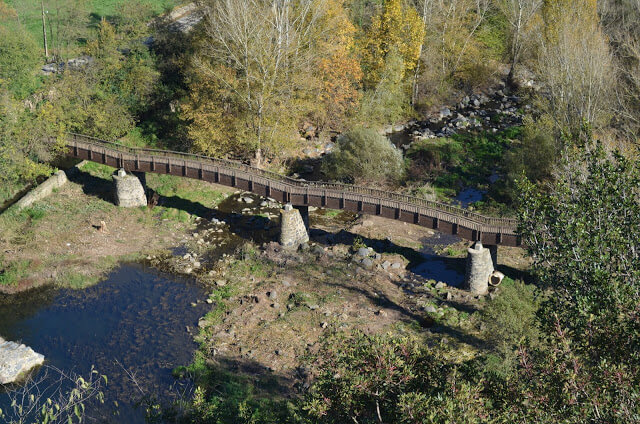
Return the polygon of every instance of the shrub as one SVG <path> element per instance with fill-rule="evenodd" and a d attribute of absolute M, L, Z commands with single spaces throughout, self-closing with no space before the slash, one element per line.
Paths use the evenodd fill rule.
<path fill-rule="evenodd" d="M 540 331 L 535 317 L 540 305 L 540 299 L 534 286 L 526 285 L 521 281 L 513 281 L 507 278 L 500 287 L 499 295 L 484 308 L 481 314 L 484 328 L 484 337 L 491 345 L 497 357 L 491 357 L 488 363 L 488 371 L 502 375 L 506 375 L 516 364 L 516 351 L 517 347 L 524 344 L 531 345 L 538 345 L 540 338 Z"/>
<path fill-rule="evenodd" d="M 438 171 L 444 170 L 450 167 L 459 165 L 462 161 L 463 147 L 461 143 L 455 140 L 447 138 L 441 138 L 439 139 L 433 139 L 421 140 L 413 143 L 407 153 L 407 157 L 410 159 L 409 176 L 413 179 L 420 180 L 426 176 L 433 175 Z"/>
<path fill-rule="evenodd" d="M 404 171 L 404 166 L 401 153 L 391 143 L 388 139 L 372 129 L 360 127 L 350 131 L 339 138 L 336 151 L 330 155 L 323 164 L 323 172 L 332 179 L 346 181 L 351 183 L 356 182 L 394 182 L 400 179 Z"/>
<path fill-rule="evenodd" d="M 458 365 L 449 363 L 440 356 L 437 349 L 431 350 L 415 338 L 388 335 L 372 336 L 357 332 L 351 336 L 343 334 L 331 335 L 323 341 L 320 351 L 312 359 L 321 371 L 306 398 L 303 407 L 309 414 L 313 423 L 407 423 L 458 422 L 473 423 L 486 422 L 485 401 L 479 394 L 480 386 L 463 380 Z"/>

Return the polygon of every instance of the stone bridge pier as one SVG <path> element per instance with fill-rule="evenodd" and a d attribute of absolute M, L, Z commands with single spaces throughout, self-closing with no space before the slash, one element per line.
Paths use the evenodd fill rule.
<path fill-rule="evenodd" d="M 489 281 L 494 271 L 494 257 L 497 257 L 497 245 L 492 248 L 485 248 L 480 242 L 476 242 L 474 246 L 469 248 L 466 264 L 466 273 L 465 277 L 464 288 L 468 290 L 475 295 L 485 295 L 488 293 Z"/>
<path fill-rule="evenodd" d="M 281 208 L 281 223 L 280 244 L 287 249 L 297 249 L 300 245 L 309 242 L 308 227 L 308 207 L 305 207 L 302 212 L 290 204 L 286 204 L 282 210 Z M 306 225 L 305 222 L 304 216 L 306 216 Z"/>
<path fill-rule="evenodd" d="M 147 200 L 144 185 L 146 182 L 146 178 L 144 173 L 136 173 L 141 174 L 142 180 L 133 173 L 128 173 L 123 169 L 119 169 L 113 176 L 114 198 L 115 204 L 121 207 L 138 207 L 147 205 Z"/>

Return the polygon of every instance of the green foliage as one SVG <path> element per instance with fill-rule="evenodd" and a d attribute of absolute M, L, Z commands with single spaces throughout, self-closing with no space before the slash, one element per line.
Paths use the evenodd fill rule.
<path fill-rule="evenodd" d="M 351 247 L 352 252 L 356 252 L 361 248 L 367 248 L 366 244 L 364 242 L 360 236 L 356 236 Z"/>
<path fill-rule="evenodd" d="M 476 37 L 477 41 L 485 46 L 485 52 L 490 58 L 498 61 L 503 59 L 507 53 L 508 45 L 508 41 L 509 23 L 504 15 L 492 9 L 489 14 L 483 22 L 478 30 Z"/>
<path fill-rule="evenodd" d="M 42 162 L 51 158 L 63 146 L 54 142 L 46 143 L 42 142 L 43 132 L 43 124 L 19 104 L 7 91 L 0 87 L 0 182 L 15 186 L 19 186 L 34 182 L 40 176 L 47 175 L 53 170 Z"/>
<path fill-rule="evenodd" d="M 9 22 L 3 21 L 0 15 L 0 89 L 6 88 L 17 98 L 23 99 L 33 92 L 39 86 L 39 80 L 37 74 L 42 59 L 40 55 L 38 46 L 32 36 L 24 30 L 22 26 L 14 22 Z"/>
<path fill-rule="evenodd" d="M 488 303 L 482 311 L 481 316 L 484 329 L 483 334 L 485 340 L 491 344 L 497 356 L 497 360 L 491 356 L 487 369 L 490 372 L 494 372 L 506 377 L 517 365 L 517 348 L 523 345 L 538 347 L 541 337 L 536 315 L 540 306 L 540 296 L 535 287 L 526 285 L 521 281 L 515 281 L 505 278 L 499 289 L 499 295 Z"/>
<path fill-rule="evenodd" d="M 527 180 L 521 184 L 520 231 L 534 261 L 534 269 L 543 285 L 554 288 L 555 293 L 549 306 L 560 318 L 561 323 L 575 333 L 589 335 L 584 341 L 586 350 L 599 349 L 602 358 L 637 363 L 640 358 L 634 346 L 640 341 L 637 317 L 637 293 L 640 288 L 640 257 L 636 237 L 640 230 L 640 202 L 637 189 L 640 184 L 639 161 L 627 159 L 617 153 L 607 154 L 600 143 L 593 143 L 579 151 L 567 153 L 569 160 L 562 165 L 564 173 L 548 192 L 541 192 Z"/>
<path fill-rule="evenodd" d="M 257 395 L 255 387 L 247 378 L 237 374 L 213 368 L 206 368 L 205 374 L 196 375 L 199 384 L 194 393 L 192 418 L 191 422 L 199 424 L 286 424 L 301 423 L 294 406 L 291 402 L 262 398 Z"/>
<path fill-rule="evenodd" d="M 358 115 L 358 120 L 372 126 L 380 126 L 399 121 L 407 115 L 409 104 L 408 86 L 404 79 L 404 63 L 401 56 L 396 51 L 391 51 L 388 55 L 386 59 L 378 82 L 372 89 L 365 91 Z"/>
<path fill-rule="evenodd" d="M 417 180 L 423 179 L 429 176 L 433 177 L 454 166 L 458 166 L 462 162 L 463 146 L 460 142 L 449 138 L 438 138 L 422 140 L 412 143 L 406 155 L 409 161 L 409 168 L 408 173 L 410 178 Z"/>
<path fill-rule="evenodd" d="M 457 134 L 449 138 L 443 138 L 432 140 L 424 140 L 413 143 L 407 154 L 407 166 L 409 178 L 415 181 L 430 181 L 436 191 L 444 190 L 444 194 L 449 195 L 464 187 L 476 187 L 484 185 L 491 174 L 498 170 L 505 154 L 511 147 L 514 141 L 520 139 L 522 130 L 517 126 L 494 134 L 486 132 L 480 134 L 466 133 Z"/>
<path fill-rule="evenodd" d="M 119 12 L 120 8 L 127 7 L 129 2 L 133 7 L 140 4 L 151 9 L 153 13 L 159 14 L 175 6 L 180 2 L 173 0 L 142 0 L 138 1 L 116 0 L 88 0 L 83 2 L 81 18 L 74 25 L 90 25 L 88 19 L 91 13 L 98 22 L 103 17 L 107 19 L 123 15 Z M 5 2 L 16 9 L 21 21 L 32 37 L 36 40 L 39 52 L 43 53 L 43 41 L 40 0 L 5 0 Z M 78 17 L 78 15 L 69 15 L 69 8 L 77 8 L 78 2 L 74 0 L 44 0 L 44 4 L 48 14 L 49 24 L 54 26 L 64 24 L 71 17 Z M 82 44 L 83 40 L 73 39 L 73 43 Z M 139 6 L 129 10 L 142 10 Z"/>
<path fill-rule="evenodd" d="M 27 275 L 30 269 L 31 261 L 27 260 L 23 260 L 15 262 L 9 262 L 5 261 L 1 256 L 0 259 L 0 285 L 5 286 L 12 286 L 16 285 L 19 281 Z"/>
<path fill-rule="evenodd" d="M 9 410 L 0 410 L 0 419 L 7 424 L 22 424 L 27 423 L 50 424 L 73 424 L 85 422 L 87 411 L 86 407 L 93 402 L 104 403 L 104 396 L 102 389 L 108 382 L 108 378 L 104 375 L 100 375 L 93 367 L 86 377 L 74 375 L 66 375 L 56 368 L 45 367 L 44 373 L 52 374 L 52 378 L 59 384 L 47 385 L 39 380 L 27 380 L 23 387 L 15 391 L 10 391 L 7 395 L 11 401 Z"/>
<path fill-rule="evenodd" d="M 326 175 L 339 180 L 354 182 L 397 182 L 404 172 L 404 166 L 401 153 L 392 145 L 388 139 L 372 129 L 360 127 L 350 131 L 338 138 L 337 149 L 329 156 L 323 164 L 323 171 Z"/>
<path fill-rule="evenodd" d="M 535 121 L 529 120 L 523 128 L 521 141 L 515 144 L 504 156 L 504 167 L 507 177 L 505 184 L 506 196 L 512 200 L 516 200 L 520 196 L 516 181 L 524 176 L 534 183 L 542 183 L 552 180 L 553 170 L 558 161 L 559 153 L 559 147 L 551 129 L 543 120 Z"/>
<path fill-rule="evenodd" d="M 305 398 L 303 407 L 315 423 L 344 423 L 348 422 L 369 423 L 391 422 L 396 423 L 417 423 L 456 422 L 481 423 L 486 415 L 484 401 L 478 397 L 479 392 L 471 385 L 458 379 L 459 369 L 454 365 L 449 365 L 437 354 L 437 350 L 431 350 L 415 339 L 407 337 L 381 336 L 369 336 L 359 332 L 351 336 L 340 334 L 331 335 L 323 341 L 320 351 L 311 358 L 320 371 L 312 388 Z"/>

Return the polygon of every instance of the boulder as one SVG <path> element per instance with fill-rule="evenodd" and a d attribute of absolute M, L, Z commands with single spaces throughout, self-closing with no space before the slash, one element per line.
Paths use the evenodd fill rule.
<path fill-rule="evenodd" d="M 8 384 L 16 382 L 32 369 L 44 363 L 44 356 L 35 352 L 30 348 L 22 344 L 6 341 L 0 337 L 0 384 Z"/>
<path fill-rule="evenodd" d="M 374 263 L 373 262 L 370 258 L 367 257 L 363 259 L 361 263 L 364 268 L 369 269 L 373 268 Z"/>

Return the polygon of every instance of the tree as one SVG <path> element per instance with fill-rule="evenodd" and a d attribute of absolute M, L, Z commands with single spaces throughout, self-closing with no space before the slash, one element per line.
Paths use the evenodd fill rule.
<path fill-rule="evenodd" d="M 316 118 L 323 124 L 339 128 L 344 126 L 344 121 L 358 108 L 361 96 L 359 90 L 363 74 L 359 61 L 354 57 L 356 28 L 351 22 L 344 7 L 344 0 L 327 0 L 324 21 L 318 25 L 327 29 L 323 31 L 323 37 L 319 40 L 317 49 L 320 56 L 318 60 L 316 69 L 321 82 L 318 95 L 322 105 L 315 114 L 320 116 Z"/>
<path fill-rule="evenodd" d="M 108 381 L 107 377 L 99 374 L 93 367 L 90 373 L 84 377 L 73 374 L 68 375 L 59 370 L 52 367 L 45 367 L 37 379 L 29 378 L 21 388 L 7 393 L 11 405 L 9 410 L 5 411 L 0 410 L 0 418 L 7 424 L 48 423 L 53 424 L 81 423 L 85 421 L 86 406 L 92 402 L 104 403 L 104 395 L 102 390 Z"/>
<path fill-rule="evenodd" d="M 323 170 L 325 174 L 339 180 L 345 180 L 351 182 L 376 182 L 380 183 L 397 181 L 404 171 L 404 166 L 401 153 L 390 142 L 387 138 L 379 134 L 376 130 L 360 127 L 354 129 L 339 137 L 336 150 L 328 157 L 323 165 Z"/>
<path fill-rule="evenodd" d="M 224 79 L 212 78 L 208 75 L 197 72 L 202 68 L 197 68 L 192 71 L 189 81 L 189 88 L 190 96 L 189 101 L 182 104 L 182 116 L 188 121 L 188 135 L 193 144 L 192 148 L 195 152 L 217 157 L 232 154 L 242 150 L 243 144 L 252 137 L 243 129 L 242 122 L 246 119 L 243 115 L 246 109 L 238 101 L 233 90 L 240 83 L 232 70 L 219 64 L 219 68 L 215 70 L 216 75 L 223 76 Z M 245 145 L 244 149 L 250 151 L 252 145 Z"/>
<path fill-rule="evenodd" d="M 620 72 L 620 76 L 616 92 L 616 108 L 613 125 L 618 131 L 619 139 L 625 138 L 629 139 L 637 144 L 640 125 L 640 2 L 636 0 L 624 0 L 620 1 L 604 0 L 598 4 L 604 31 L 611 40 L 610 44 L 616 61 L 616 65 Z"/>
<path fill-rule="evenodd" d="M 399 121 L 407 114 L 407 110 L 409 106 L 408 95 L 408 83 L 404 80 L 405 70 L 405 66 L 402 58 L 399 53 L 393 51 L 389 53 L 386 59 L 385 67 L 376 86 L 364 93 L 358 117 L 359 121 L 364 125 L 375 126 L 382 126 Z"/>
<path fill-rule="evenodd" d="M 386 0 L 379 14 L 373 17 L 371 24 L 366 34 L 363 47 L 363 66 L 365 73 L 365 88 L 374 88 L 381 79 L 388 58 L 391 53 L 397 54 L 402 58 L 404 65 L 403 76 L 410 75 L 417 65 L 420 55 L 421 46 L 425 35 L 422 22 L 414 7 L 403 4 L 402 0 Z"/>
<path fill-rule="evenodd" d="M 36 74 L 42 59 L 39 53 L 39 47 L 29 32 L 15 20 L 17 16 L 14 10 L 9 8 L 4 3 L 0 3 L 0 25 L 0 87 L 5 87 L 19 98 L 25 98 L 37 88 L 38 82 Z"/>
<path fill-rule="evenodd" d="M 542 8 L 544 25 L 537 62 L 537 72 L 547 91 L 540 99 L 541 108 L 554 120 L 557 131 L 569 134 L 573 137 L 584 137 L 584 124 L 589 123 L 597 128 L 603 126 L 610 117 L 612 95 L 616 77 L 608 42 L 601 29 L 595 1 L 591 0 L 578 3 L 566 0 L 546 0 Z"/>
<path fill-rule="evenodd" d="M 43 162 L 50 159 L 63 146 L 44 143 L 43 139 L 46 134 L 41 123 L 32 116 L 7 90 L 0 87 L 0 181 L 4 185 L 21 184 L 35 181 L 37 177 L 51 173 L 51 168 Z"/>
<path fill-rule="evenodd" d="M 523 52 L 528 34 L 533 29 L 531 25 L 532 21 L 537 14 L 544 0 L 498 0 L 498 6 L 508 21 L 511 29 L 510 55 L 511 59 L 511 65 L 508 79 L 512 82 L 515 68 L 518 63 Z"/>
<path fill-rule="evenodd" d="M 317 25 L 324 15 L 323 2 L 307 0 L 210 0 L 205 4 L 206 10 L 202 48 L 194 63 L 200 74 L 216 80 L 233 94 L 235 103 L 242 105 L 244 124 L 249 128 L 251 150 L 258 166 L 262 161 L 264 151 L 274 156 L 290 143 L 296 131 L 296 118 L 305 115 L 312 106 L 313 79 L 309 80 L 308 76 L 317 57 L 315 46 L 319 30 Z M 229 68 L 233 73 L 226 72 Z"/>
<path fill-rule="evenodd" d="M 591 348 L 600 347 L 599 356 L 615 362 L 636 364 L 640 358 L 634 353 L 640 340 L 640 322 L 637 317 L 640 288 L 640 250 L 636 236 L 640 230 L 640 202 L 637 191 L 640 181 L 640 162 L 630 160 L 617 153 L 607 155 L 600 144 L 590 145 L 583 151 L 569 155 L 570 161 L 564 164 L 566 169 L 560 179 L 546 192 L 541 192 L 529 183 L 523 183 L 522 205 L 520 211 L 520 231 L 534 261 L 534 268 L 542 284 L 554 289 L 553 311 L 558 314 L 562 326 L 568 328 L 572 334 L 585 334 L 584 340 Z"/>
<path fill-rule="evenodd" d="M 484 83 L 483 75 L 488 72 L 478 72 L 478 70 L 490 69 L 491 60 L 487 55 L 487 48 L 477 37 L 478 31 L 486 20 L 491 4 L 489 0 L 413 0 L 422 18 L 422 24 L 426 35 L 422 41 L 419 71 L 414 74 L 413 103 L 418 104 L 422 98 L 425 103 L 432 104 L 448 97 L 452 86 L 462 86 L 467 87 Z"/>

